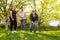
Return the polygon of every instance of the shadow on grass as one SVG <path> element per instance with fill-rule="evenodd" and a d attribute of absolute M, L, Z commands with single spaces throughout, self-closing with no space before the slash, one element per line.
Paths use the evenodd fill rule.
<path fill-rule="evenodd" d="M 57 36 L 58 32 L 56 35 L 50 34 L 50 35 L 46 33 L 48 33 L 47 30 L 45 34 L 41 32 L 45 32 L 44 31 L 37 33 L 29 32 L 27 29 L 26 33 L 23 33 L 19 31 L 19 33 L 17 30 L 17 33 L 13 33 L 6 31 L 8 32 L 1 31 L 0 34 L 0 40 L 60 40 L 60 36 Z M 60 34 L 59 33 L 59 35 L 60 35 Z"/>
<path fill-rule="evenodd" d="M 60 36 L 48 35 L 49 34 L 37 33 L 30 34 L 28 33 L 4 33 L 4 34 L 1 38 L 0 36 L 0 40 L 60 40 Z"/>
<path fill-rule="evenodd" d="M 40 33 L 36 33 L 37 36 L 38 34 L 38 37 L 42 38 L 44 40 L 60 40 L 60 36 L 54 35 L 50 34 L 52 35 Z"/>
<path fill-rule="evenodd" d="M 19 35 L 18 37 L 16 33 L 12 34 L 13 33 L 5 33 L 5 35 L 1 37 L 0 36 L 0 40 L 20 40 L 20 38 Z"/>

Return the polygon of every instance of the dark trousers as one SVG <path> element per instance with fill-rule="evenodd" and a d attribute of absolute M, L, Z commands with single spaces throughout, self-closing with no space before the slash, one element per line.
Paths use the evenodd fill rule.
<path fill-rule="evenodd" d="M 16 30 L 17 24 L 16 20 L 12 21 L 11 19 L 10 22 L 10 30 L 11 32 L 14 25 L 14 32 Z"/>

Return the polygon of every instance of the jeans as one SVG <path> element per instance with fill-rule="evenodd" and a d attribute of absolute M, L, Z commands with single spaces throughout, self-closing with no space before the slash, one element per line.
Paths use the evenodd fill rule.
<path fill-rule="evenodd" d="M 25 21 L 27 20 L 23 19 L 19 21 L 21 21 L 21 30 L 25 30 Z"/>
<path fill-rule="evenodd" d="M 32 20 L 30 23 L 30 32 L 32 32 L 32 26 L 34 26 L 34 32 L 36 32 L 36 29 L 37 21 L 36 21 L 32 23 Z"/>

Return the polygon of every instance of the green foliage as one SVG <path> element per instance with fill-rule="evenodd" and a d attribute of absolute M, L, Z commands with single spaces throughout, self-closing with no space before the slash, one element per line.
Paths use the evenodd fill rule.
<path fill-rule="evenodd" d="M 23 0 L 25 1 L 19 0 L 14 0 L 16 1 L 10 0 L 12 1 L 8 0 L 0 0 L 0 20 L 1 22 L 4 18 L 4 17 L 8 16 L 6 17 L 9 17 L 9 9 L 12 4 L 16 5 L 16 10 L 18 14 L 18 10 L 19 11 L 21 6 L 23 6 L 25 11 L 26 11 L 26 19 L 27 17 L 26 22 L 28 25 L 30 22 L 30 21 L 29 17 L 32 9 L 36 9 L 37 14 L 38 14 L 40 25 L 47 26 L 48 25 L 50 20 L 60 20 L 60 2 L 57 0 L 48 0 L 50 1 L 46 0 Z M 18 23 L 19 26 L 20 21 L 19 17 L 17 17 Z M 29 9 L 28 10 L 28 11 L 25 10 Z M 5 19 L 5 20 L 6 20 L 7 19 Z"/>

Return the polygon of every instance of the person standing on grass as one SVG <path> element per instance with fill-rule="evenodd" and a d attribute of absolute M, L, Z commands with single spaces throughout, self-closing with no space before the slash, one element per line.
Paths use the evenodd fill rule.
<path fill-rule="evenodd" d="M 38 20 L 38 16 L 35 11 L 36 10 L 32 10 L 32 13 L 30 15 L 30 22 L 31 20 L 30 25 L 30 32 L 32 32 L 32 25 L 34 25 L 34 34 L 36 31 L 36 27 Z"/>
<path fill-rule="evenodd" d="M 26 16 L 23 8 L 22 6 L 20 11 L 19 9 L 19 13 L 21 25 L 21 32 L 25 32 L 25 26 Z"/>
<path fill-rule="evenodd" d="M 7 32 L 8 28 L 8 17 L 6 15 L 6 24 L 5 29 Z"/>
<path fill-rule="evenodd" d="M 12 7 L 10 11 L 10 30 L 11 32 L 14 24 L 14 32 L 16 32 L 17 23 L 16 16 L 15 5 L 12 5 Z"/>

